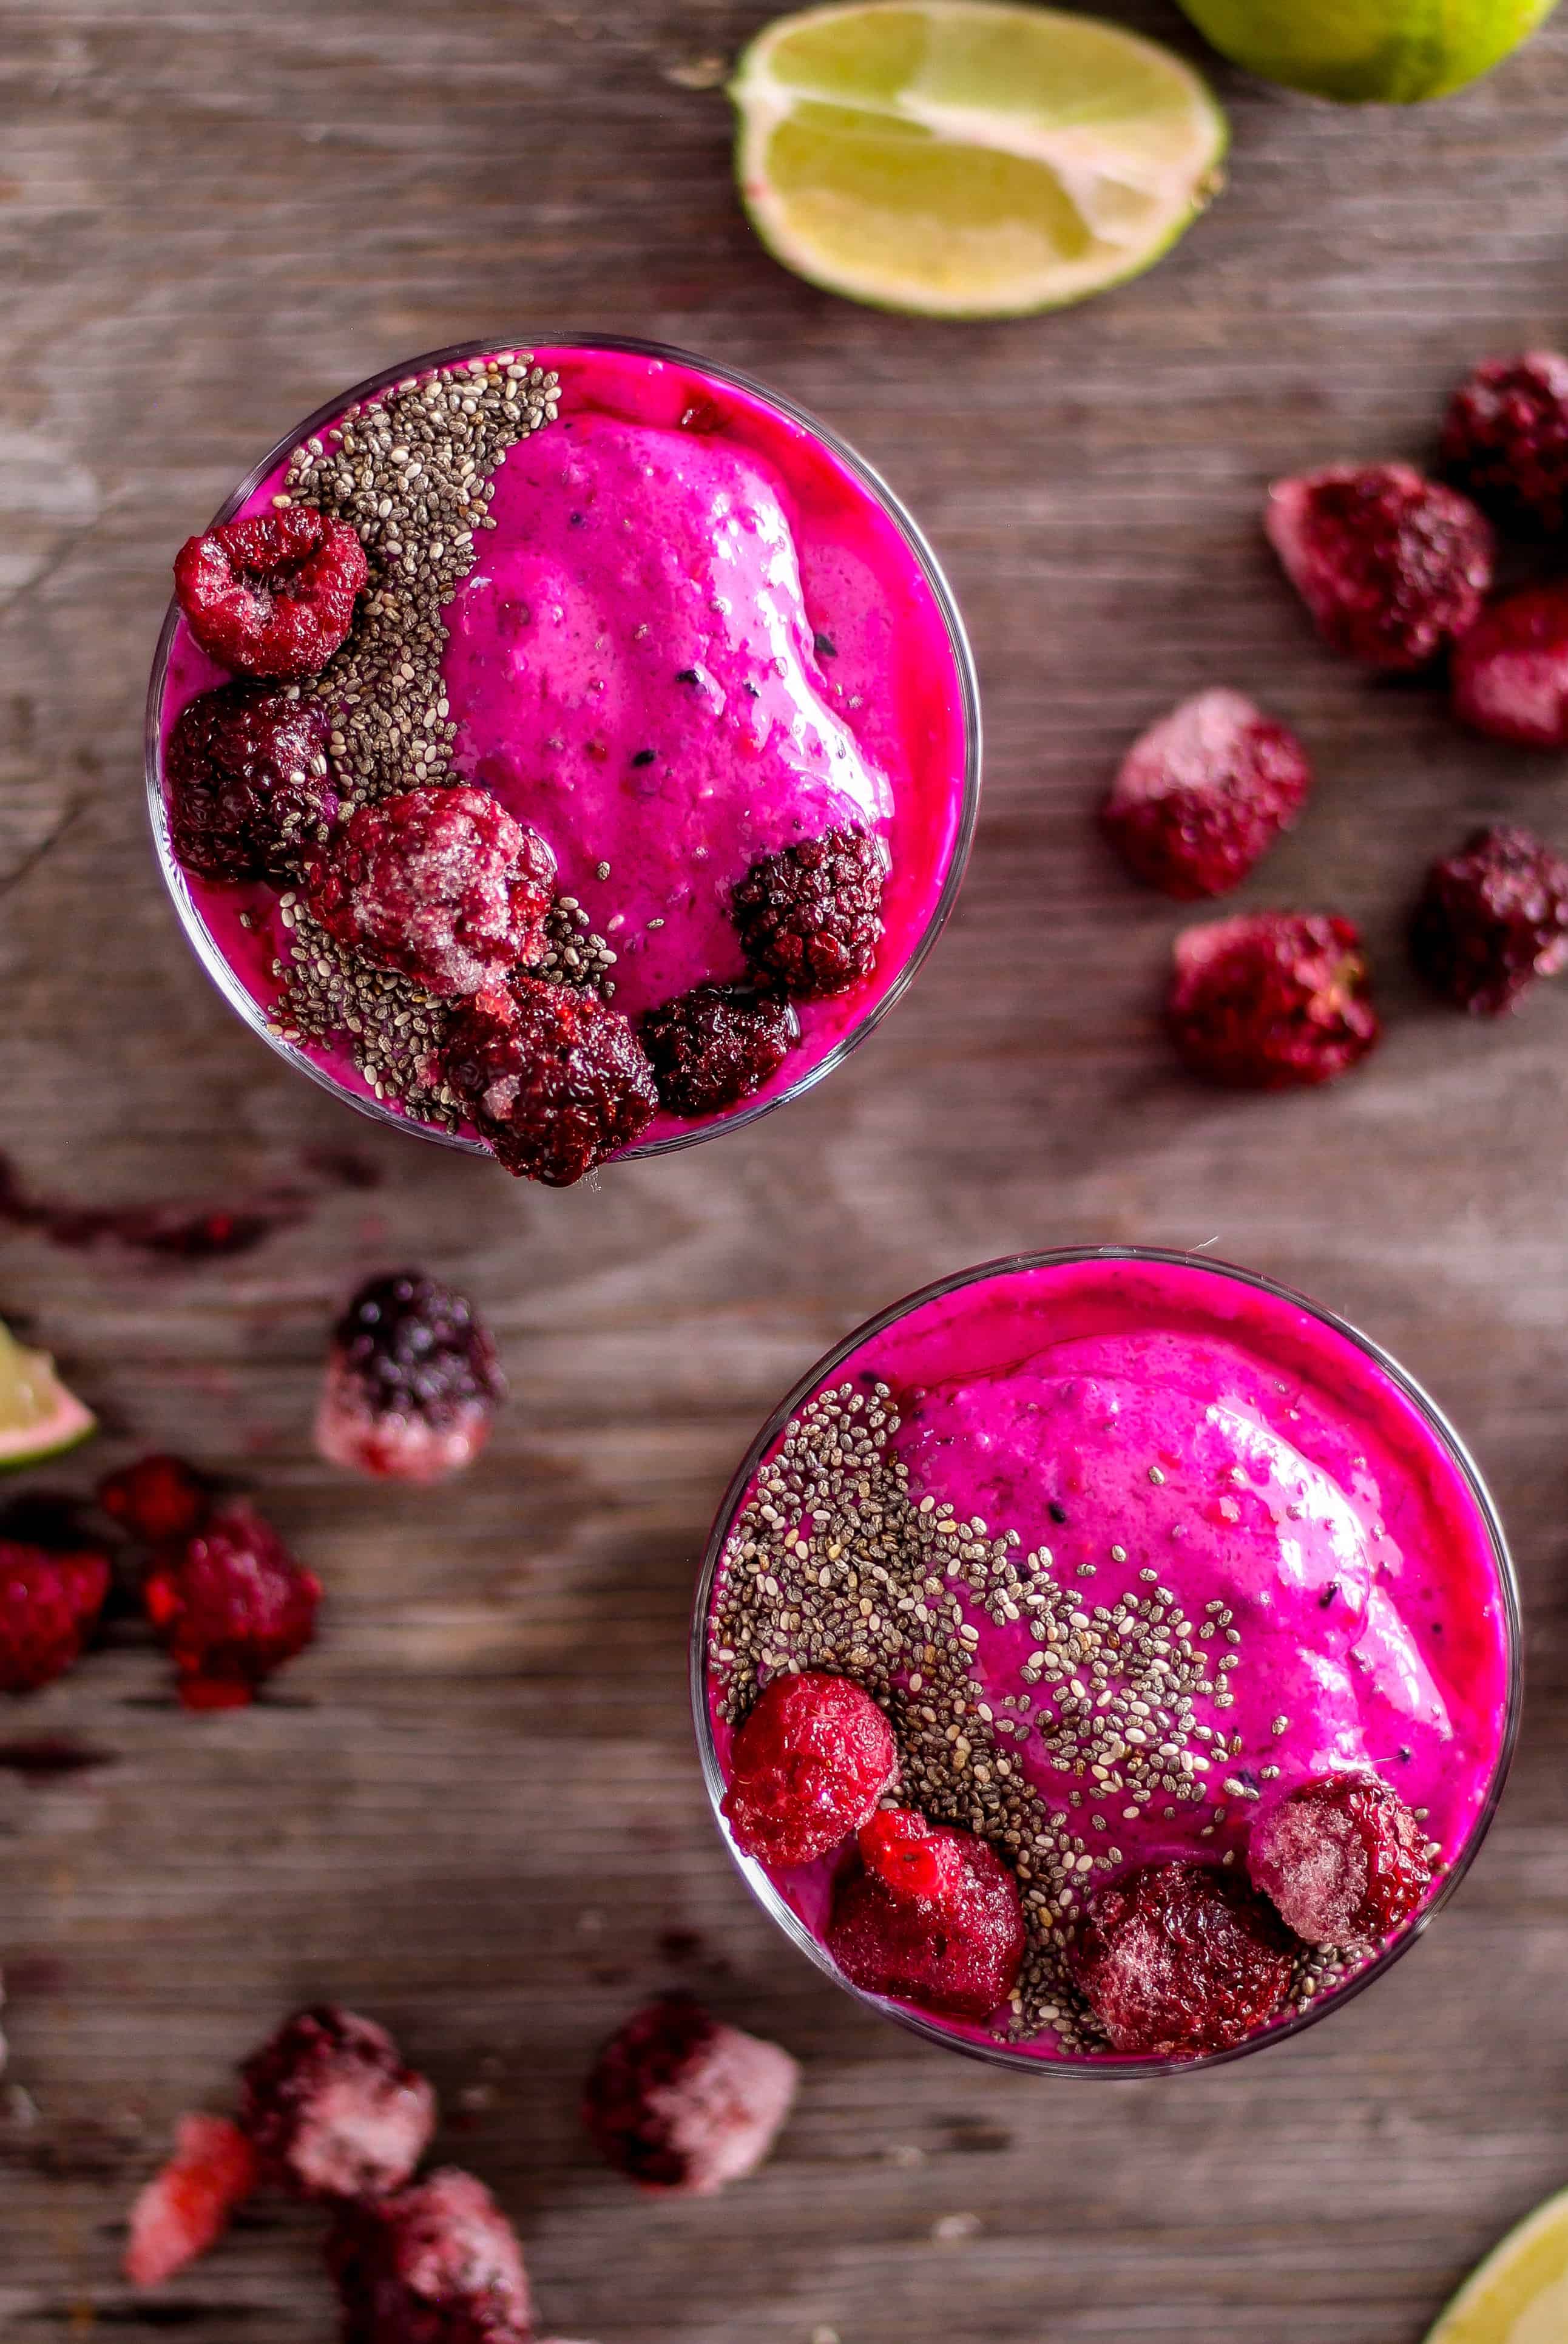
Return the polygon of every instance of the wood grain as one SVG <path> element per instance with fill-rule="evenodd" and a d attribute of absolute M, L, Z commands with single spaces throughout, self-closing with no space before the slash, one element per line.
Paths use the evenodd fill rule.
<path fill-rule="evenodd" d="M 548 2326 L 615 2344 L 806 2344 L 822 2328 L 850 2344 L 1409 2344 L 1498 2229 L 1568 2175 L 1568 1654 L 1563 1593 L 1568 985 L 1488 1031 L 1422 1007 L 1400 965 L 1399 926 L 1422 860 L 1480 816 L 1512 814 L 1568 845 L 1568 768 L 1462 739 L 1429 690 L 1372 687 L 1319 654 L 1257 535 L 1260 488 L 1273 472 L 1331 457 L 1423 452 L 1449 379 L 1477 351 L 1562 337 L 1567 19 L 1475 92 L 1410 115 L 1331 110 L 1218 75 L 1236 124 L 1230 192 L 1157 273 L 1082 310 L 1012 326 L 939 328 L 859 312 L 792 282 L 756 250 L 730 194 L 725 103 L 686 69 L 733 55 L 765 5 L 455 0 L 15 0 L 0 9 L 0 236 L 7 289 L 0 389 L 0 1142 L 35 1190 L 105 1206 L 301 1191 L 300 1216 L 248 1257 L 202 1267 L 13 1232 L 0 1264 L 0 1307 L 36 1328 L 106 1419 L 98 1461 L 165 1442 L 250 1478 L 331 1592 L 323 1641 L 253 1713 L 187 1718 L 134 1630 L 0 1730 L 80 1734 L 111 1763 L 46 1783 L 0 1770 L 0 1929 L 17 2098 L 0 2099 L 0 2332 L 19 2343 L 182 2326 L 195 2344 L 315 2344 L 332 2326 L 311 2218 L 268 2202 L 158 2301 L 134 2302 L 116 2277 L 126 2206 L 185 2107 L 222 2104 L 229 2065 L 293 2001 L 331 1995 L 386 2018 L 444 2094 L 443 2155 L 479 2170 L 519 2222 Z M 173 547 L 295 417 L 379 364 L 467 336 L 544 337 L 549 329 L 645 331 L 760 371 L 844 429 L 909 498 L 950 568 L 981 662 L 991 748 L 979 847 L 958 917 L 907 1004 L 829 1084 L 751 1132 L 556 1197 L 360 1125 L 278 1066 L 205 985 L 157 887 L 140 799 L 140 706 Z M 1473 1442 L 1512 1525 L 1530 1615 L 1531 1710 L 1503 1817 L 1452 1912 L 1376 1993 L 1297 2044 L 1219 2076 L 1114 2088 L 995 2076 L 873 2024 L 798 1959 L 745 1900 L 706 1817 L 684 1715 L 683 1659 L 693 1560 L 733 1460 L 779 1390 L 860 1316 L 934 1275 L 1008 1249 L 1080 1238 L 1208 1242 L 1352 1314 L 1430 1383 Z M 1366 1075 L 1325 1096 L 1240 1101 L 1196 1093 L 1171 1070 L 1152 1015 L 1175 913 L 1121 880 L 1085 817 L 1129 733 L 1181 692 L 1224 680 L 1299 724 L 1319 764 L 1312 813 L 1246 894 L 1342 907 L 1368 927 L 1391 1030 Z M 498 1326 L 517 1394 L 491 1455 L 453 1498 L 367 1492 L 315 1460 L 307 1421 L 328 1312 L 358 1274 L 410 1259 L 469 1287 Z M 594 2041 L 642 1994 L 683 1979 L 805 2060 L 801 2107 L 770 2168 L 713 2205 L 644 2202 L 597 2168 L 575 2128 L 575 2090 Z M 1111 12 L 1200 53 L 1172 8 L 1139 0 Z"/>

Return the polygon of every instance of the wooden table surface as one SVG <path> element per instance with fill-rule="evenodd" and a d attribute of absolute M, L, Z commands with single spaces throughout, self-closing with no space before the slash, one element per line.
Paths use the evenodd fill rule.
<path fill-rule="evenodd" d="M 519 2224 L 547 2326 L 612 2344 L 1410 2344 L 1493 2238 L 1568 2175 L 1568 1675 L 1562 1585 L 1568 1455 L 1568 984 L 1490 1029 L 1422 1005 L 1400 960 L 1401 918 L 1423 861 L 1482 816 L 1513 815 L 1568 845 L 1568 773 L 1458 734 L 1430 689 L 1373 686 L 1319 653 L 1256 529 L 1264 480 L 1320 460 L 1423 454 L 1450 379 L 1476 353 L 1562 336 L 1568 16 L 1472 94 L 1410 114 L 1342 112 L 1217 75 L 1236 126 L 1230 191 L 1156 273 L 1082 309 L 1018 324 L 942 328 L 855 310 L 776 270 L 738 215 L 717 73 L 765 12 L 749 1 L 13 0 L 0 10 L 0 227 L 6 288 L 0 400 L 0 1137 L 24 1193 L 51 1205 L 256 1207 L 276 1224 L 249 1253 L 203 1264 L 15 1215 L 0 1264 L 0 1308 L 49 1344 L 104 1419 L 98 1448 L 47 1479 L 73 1484 L 153 1443 L 246 1477 L 329 1591 L 320 1642 L 253 1711 L 202 1719 L 171 1704 L 162 1662 L 127 1624 L 73 1677 L 0 1720 L 0 1737 L 76 1736 L 103 1763 L 41 1782 L 0 1763 L 0 1939 L 13 2059 L 0 2095 L 0 2332 L 17 2342 L 180 2327 L 196 2344 L 317 2344 L 332 2331 L 313 2218 L 267 2200 L 162 2297 L 136 2301 L 116 2278 L 126 2205 L 186 2107 L 224 2105 L 231 2063 L 297 2001 L 337 1997 L 386 2019 L 443 2093 L 442 2155 L 482 2174 Z M 911 502 L 951 571 L 980 663 L 990 745 L 979 844 L 956 919 L 907 1003 L 810 1097 L 739 1137 L 553 1195 L 362 1123 L 287 1072 L 220 1005 L 179 936 L 150 858 L 139 772 L 142 696 L 174 550 L 266 445 L 334 389 L 389 361 L 467 337 L 543 338 L 548 329 L 642 331 L 758 370 L 848 433 Z M 751 1907 L 710 1826 L 689 1742 L 683 1670 L 694 1558 L 735 1458 L 780 1390 L 858 1318 L 937 1274 L 1009 1250 L 1081 1239 L 1209 1244 L 1349 1312 L 1425 1379 L 1472 1440 L 1512 1529 L 1528 1611 L 1530 1698 L 1522 1751 L 1499 1824 L 1451 1911 L 1379 1989 L 1299 2042 L 1217 2075 L 1111 2087 L 998 2076 L 903 2037 L 828 1985 Z M 1171 1069 L 1153 1014 L 1176 911 L 1122 879 L 1087 817 L 1130 733 L 1181 693 L 1220 681 L 1249 690 L 1301 728 L 1320 772 L 1312 813 L 1244 895 L 1342 908 L 1368 930 L 1390 1030 L 1375 1062 L 1332 1094 L 1239 1100 L 1197 1091 Z M 307 1432 L 328 1313 L 359 1276 L 412 1261 L 464 1285 L 498 1329 L 516 1397 L 480 1468 L 446 1495 L 374 1490 L 322 1466 Z M 640 1996 L 680 1982 L 801 2057 L 805 2088 L 772 2165 L 717 2203 L 645 2201 L 598 2167 L 576 2128 L 575 2093 L 594 2044 Z M 1200 54 L 1173 7 L 1138 0 L 1112 12 Z"/>

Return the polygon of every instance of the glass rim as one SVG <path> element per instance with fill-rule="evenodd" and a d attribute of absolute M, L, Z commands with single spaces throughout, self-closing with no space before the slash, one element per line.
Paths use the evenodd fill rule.
<path fill-rule="evenodd" d="M 1395 1359 L 1349 1320 L 1277 1279 L 1208 1255 L 1156 1247 L 1091 1244 L 997 1258 L 941 1277 L 875 1314 L 848 1334 L 809 1369 L 769 1416 L 729 1483 L 709 1531 L 699 1574 L 689 1652 L 689 1693 L 702 1777 L 720 1839 L 753 1896 L 790 1941 L 840 1988 L 866 2007 L 938 2046 L 996 2066 L 1056 2079 L 1120 2082 L 1213 2069 L 1298 2036 L 1374 1985 L 1415 1944 L 1459 1887 L 1488 1834 L 1506 1783 L 1518 1740 L 1523 1696 L 1523 1622 L 1516 1576 L 1500 1515 L 1477 1464 L 1443 1410 Z M 956 2035 L 936 2019 L 855 1985 L 777 1889 L 762 1864 L 738 1848 L 719 1811 L 726 1786 L 716 1751 L 708 1702 L 707 1630 L 713 1584 L 734 1518 L 761 1462 L 789 1420 L 855 1350 L 915 1310 L 965 1288 L 1010 1274 L 1092 1261 L 1147 1262 L 1202 1270 L 1289 1302 L 1346 1339 L 1386 1375 L 1436 1436 L 1457 1470 L 1484 1523 L 1500 1590 L 1507 1662 L 1506 1714 L 1486 1792 L 1462 1847 L 1427 1903 L 1395 1938 L 1345 1981 L 1287 2019 L 1261 2029 L 1239 2045 L 1181 2059 L 1119 2055 L 1074 2058 L 1042 2056 L 1001 2042 L 973 2041 Z"/>
<path fill-rule="evenodd" d="M 981 778 L 982 729 L 978 675 L 957 601 L 933 550 L 910 512 L 878 471 L 851 444 L 804 407 L 739 369 L 676 346 L 633 336 L 580 335 L 537 337 L 533 347 L 563 351 L 610 351 L 676 363 L 747 393 L 810 435 L 846 468 L 899 530 L 924 578 L 946 630 L 963 711 L 963 783 L 958 823 L 938 899 L 908 956 L 876 999 L 820 1059 L 783 1089 L 691 1130 L 634 1144 L 606 1161 L 628 1162 L 670 1154 L 742 1128 L 805 1094 L 839 1066 L 902 997 L 948 922 L 963 882 L 976 826 Z M 493 1152 L 477 1137 L 442 1130 L 351 1086 L 269 1026 L 265 1011 L 230 964 L 197 907 L 170 842 L 162 774 L 162 706 L 169 659 L 181 611 L 171 596 L 155 651 L 146 710 L 144 757 L 149 817 L 159 869 L 183 932 L 206 974 L 232 1010 L 276 1055 L 341 1103 L 407 1136 L 482 1158 Z M 216 528 L 234 516 L 284 457 L 345 412 L 407 378 L 427 376 L 440 368 L 531 345 L 496 338 L 451 345 L 385 368 L 332 398 L 279 440 L 225 499 L 206 527 Z"/>

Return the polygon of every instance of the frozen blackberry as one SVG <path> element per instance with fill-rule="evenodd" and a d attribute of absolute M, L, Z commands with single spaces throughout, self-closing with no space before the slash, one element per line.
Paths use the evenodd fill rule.
<path fill-rule="evenodd" d="M 1415 1814 L 1392 1789 L 1374 1775 L 1346 1774 L 1309 1782 L 1258 1818 L 1250 1834 L 1247 1860 L 1251 1879 L 1298 1935 L 1314 1945 L 1349 1946 L 1385 1937 L 1412 1915 L 1432 1881 L 1426 1834 Z"/>
<path fill-rule="evenodd" d="M 779 2046 L 718 2021 L 689 1995 L 671 1995 L 638 2011 L 602 2048 L 585 2088 L 582 2117 L 594 2143 L 608 2164 L 648 2190 L 708 2196 L 752 2171 L 765 2157 L 791 2106 L 799 2077 L 797 2063 Z"/>
<path fill-rule="evenodd" d="M 252 685 L 231 683 L 198 695 L 180 712 L 165 747 L 164 773 L 171 845 L 180 866 L 197 876 L 221 884 L 261 879 L 281 884 L 297 875 L 303 855 L 315 851 L 337 817 L 338 801 L 327 770 L 327 717 L 315 704 Z"/>
<path fill-rule="evenodd" d="M 406 1271 L 370 1279 L 356 1292 L 335 1328 L 316 1426 L 317 1447 L 328 1460 L 380 1478 L 426 1482 L 440 1480 L 469 1464 L 483 1446 L 506 1389 L 493 1339 L 465 1296 L 416 1271 Z"/>
<path fill-rule="evenodd" d="M 788 1001 L 771 995 L 704 985 L 646 1013 L 639 1023 L 639 1037 L 654 1073 L 661 1105 L 668 1113 L 693 1119 L 713 1115 L 755 1094 L 778 1070 L 799 1036 L 799 1022 Z"/>
<path fill-rule="evenodd" d="M 1328 646 L 1372 669 L 1401 672 L 1422 668 L 1474 624 L 1492 580 L 1493 557 L 1493 530 L 1475 506 L 1451 488 L 1429 480 L 1407 464 L 1339 466 L 1275 482 L 1269 494 L 1264 530 Z"/>
<path fill-rule="evenodd" d="M 1297 1947 L 1273 1909 L 1241 1879 L 1216 1864 L 1151 1863 L 1093 1894 L 1070 1956 L 1074 1975 L 1115 2051 L 1181 2058 L 1234 2046 L 1281 2012 L 1290 1987 Z"/>
<path fill-rule="evenodd" d="M 1501 522 L 1532 534 L 1557 534 L 1568 518 L 1568 358 L 1553 351 L 1533 351 L 1513 358 L 1482 362 L 1455 391 L 1447 414 L 1442 443 L 1442 460 L 1447 474 Z"/>
<path fill-rule="evenodd" d="M 1568 862 L 1521 826 L 1501 825 L 1474 833 L 1460 853 L 1433 864 L 1412 923 L 1411 950 L 1417 970 L 1433 992 L 1452 1005 L 1478 1015 L 1496 1015 L 1511 1008 L 1536 977 L 1556 974 L 1568 961 Z"/>
<path fill-rule="evenodd" d="M 880 905 L 888 867 L 887 851 L 879 838 L 865 830 L 842 827 L 756 862 L 733 891 L 734 915 L 746 958 L 760 976 L 799 999 L 822 998 L 843 993 L 873 970 L 882 930 Z"/>
<path fill-rule="evenodd" d="M 333 2005 L 300 2010 L 243 2064 L 240 2126 L 256 2150 L 266 2177 L 309 2198 L 382 2196 L 407 2184 L 428 2144 L 436 2121 L 436 2096 L 427 2079 L 404 2064 L 392 2037 L 377 2024 Z"/>
<path fill-rule="evenodd" d="M 528 2344 L 532 2332 L 529 2290 L 518 2239 L 488 2192 L 474 2176 L 445 2167 L 396 2196 L 345 2203 L 327 2240 L 326 2256 L 342 2306 L 341 2344 Z"/>
<path fill-rule="evenodd" d="M 1380 1026 L 1369 995 L 1367 968 L 1357 929 L 1338 915 L 1262 912 L 1198 925 L 1181 932 L 1173 946 L 1174 974 L 1167 1001 L 1167 1026 L 1176 1049 L 1190 1071 L 1209 1081 L 1231 1087 L 1266 1090 L 1316 1085 L 1335 1079 L 1358 1064 L 1379 1040 Z"/>
<path fill-rule="evenodd" d="M 508 985 L 475 996 L 454 1017 L 442 1058 L 442 1076 L 506 1170 L 555 1187 L 568 1186 L 640 1136 L 658 1104 L 652 1069 L 627 1019 L 590 993 L 516 975 Z"/>

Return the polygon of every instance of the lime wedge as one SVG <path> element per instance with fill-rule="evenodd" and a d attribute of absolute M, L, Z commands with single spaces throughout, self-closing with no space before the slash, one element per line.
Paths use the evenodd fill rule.
<path fill-rule="evenodd" d="M 51 1358 L 19 1345 L 4 1323 L 0 1321 L 0 1472 L 30 1464 L 78 1444 L 95 1430 L 95 1418 L 57 1379 Z"/>
<path fill-rule="evenodd" d="M 1341 101 L 1413 103 L 1450 94 L 1490 70 L 1524 41 L 1550 14 L 1554 0 L 1180 0 L 1186 13 L 1223 56 L 1263 78 Z"/>
<path fill-rule="evenodd" d="M 1431 2330 L 1426 2344 L 1559 2344 L 1568 2333 L 1568 2189 L 1549 2199 L 1513 2230 L 1475 2271 Z"/>
<path fill-rule="evenodd" d="M 742 198 L 761 240 L 782 264 L 826 289 L 877 306 L 931 316 L 985 318 L 1030 313 L 1078 301 L 1148 268 L 1180 236 L 1221 186 L 1226 120 L 1199 75 L 1158 44 L 1089 17 L 995 0 L 850 0 L 775 20 L 745 50 L 729 91 L 740 118 L 736 167 Z"/>

